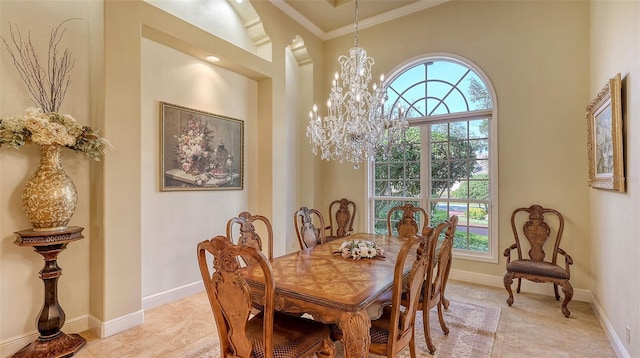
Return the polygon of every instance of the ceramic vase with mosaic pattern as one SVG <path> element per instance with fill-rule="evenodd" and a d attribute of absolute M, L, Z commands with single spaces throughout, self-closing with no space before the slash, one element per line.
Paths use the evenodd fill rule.
<path fill-rule="evenodd" d="M 60 155 L 63 147 L 58 145 L 40 145 L 40 163 L 38 168 L 28 180 L 23 189 L 22 196 L 23 208 L 35 231 L 47 231 L 64 230 L 75 211 L 77 202 L 77 192 L 73 182 L 63 169 L 60 162 Z"/>

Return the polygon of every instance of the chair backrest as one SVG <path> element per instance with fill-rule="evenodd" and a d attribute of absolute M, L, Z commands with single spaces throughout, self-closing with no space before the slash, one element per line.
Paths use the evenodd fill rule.
<path fill-rule="evenodd" d="M 333 237 L 344 237 L 353 231 L 353 226 L 356 210 L 356 206 L 354 202 L 345 198 L 334 200 L 329 206 L 329 217 L 330 221 L 329 226 L 330 231 L 329 235 Z M 334 223 L 334 218 L 335 220 L 335 226 Z"/>
<path fill-rule="evenodd" d="M 388 235 L 393 235 L 392 224 L 394 212 L 402 211 L 402 216 L 396 225 L 397 232 L 399 237 L 404 238 L 410 237 L 419 233 L 421 233 L 428 224 L 429 217 L 423 208 L 414 206 L 413 204 L 407 204 L 400 206 L 392 207 L 387 214 L 387 223 Z M 424 222 L 422 231 L 420 229 L 415 217 L 416 212 L 421 213 Z"/>
<path fill-rule="evenodd" d="M 325 227 L 323 216 L 317 209 L 310 209 L 304 206 L 295 212 L 293 218 L 297 236 L 301 249 L 304 249 L 314 247 L 319 244 L 325 244 L 325 232 L 323 228 Z M 314 226 L 312 216 L 316 216 L 319 226 Z"/>
<path fill-rule="evenodd" d="M 233 235 L 233 230 L 234 224 L 239 224 L 239 236 L 237 242 L 238 245 L 253 247 L 262 252 L 263 250 L 263 241 L 259 234 L 255 230 L 254 222 L 259 221 L 263 222 L 267 232 L 267 256 L 270 261 L 273 259 L 273 230 L 270 222 L 266 217 L 259 215 L 253 215 L 248 212 L 241 212 L 238 216 L 231 219 L 227 222 L 226 231 L 226 235 L 232 242 L 236 242 Z M 247 264 L 251 263 L 250 258 Z"/>
<path fill-rule="evenodd" d="M 392 299 L 389 329 L 389 335 L 385 355 L 390 357 L 394 356 L 403 349 L 414 339 L 413 335 L 415 331 L 415 318 L 426 274 L 432 267 L 433 262 L 432 258 L 435 239 L 432 231 L 428 231 L 426 236 L 412 236 L 404 243 L 398 255 L 394 272 L 394 284 L 392 292 Z M 403 278 L 411 252 L 416 252 L 409 274 L 406 279 Z M 383 353 L 374 347 L 369 351 L 375 354 Z"/>
<path fill-rule="evenodd" d="M 263 253 L 252 247 L 240 245 L 234 245 L 230 239 L 224 236 L 217 236 L 212 239 L 201 242 L 197 246 L 199 267 L 216 323 L 223 357 L 231 356 L 238 357 L 251 357 L 253 343 L 246 333 L 246 326 L 252 310 L 252 293 L 249 285 L 239 272 L 241 267 L 239 263 L 239 258 L 249 258 L 261 268 L 265 279 L 264 312 L 263 340 L 267 357 L 273 357 L 273 343 L 271 334 L 273 330 L 274 310 L 274 296 L 275 286 L 269 262 Z M 209 269 L 207 262 L 207 253 L 213 256 L 213 274 Z"/>
<path fill-rule="evenodd" d="M 432 279 L 428 279 L 431 283 L 431 291 L 425 291 L 430 293 L 428 308 L 433 308 L 442 298 L 451 265 L 453 243 L 458 221 L 458 216 L 452 215 L 448 220 L 441 223 L 434 229 L 434 235 L 436 242 L 442 232 L 444 230 L 444 238 L 437 251 L 437 257 L 434 256 L 435 262 L 431 265 L 435 265 L 437 269 Z M 434 247 L 438 246 L 437 242 Z M 433 271 L 429 273 L 433 274 Z"/>
<path fill-rule="evenodd" d="M 557 229 L 555 233 L 555 240 L 551 257 L 551 263 L 556 264 L 557 257 L 564 226 L 564 221 L 563 217 L 558 211 L 538 205 L 533 205 L 527 208 L 519 208 L 514 211 L 511 218 L 511 223 L 517 248 L 518 258 L 522 260 L 522 250 L 520 236 L 520 232 L 517 217 L 519 213 L 528 213 L 528 219 L 522 226 L 522 232 L 525 238 L 530 244 L 529 257 L 532 261 L 545 261 L 546 255 L 543 248 L 551 233 L 551 228 L 545 220 L 545 216 L 555 217 L 557 221 Z"/>

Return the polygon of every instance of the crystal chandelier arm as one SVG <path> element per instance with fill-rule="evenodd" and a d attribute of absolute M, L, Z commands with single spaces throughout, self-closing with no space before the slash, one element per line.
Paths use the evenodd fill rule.
<path fill-rule="evenodd" d="M 400 111 L 398 121 L 384 114 L 384 104 L 387 99 L 386 90 L 383 86 L 384 76 L 380 77 L 379 87 L 375 82 L 370 93 L 369 87 L 372 77 L 371 70 L 375 61 L 367 55 L 366 51 L 358 46 L 358 4 L 355 0 L 355 45 L 349 51 L 349 56 L 342 55 L 338 57 L 340 72 L 335 74 L 327 103 L 328 115 L 323 118 L 319 115 L 315 105 L 309 116 L 310 120 L 306 133 L 310 140 L 314 155 L 320 147 L 322 159 L 330 160 L 349 161 L 357 168 L 359 163 L 375 156 L 377 150 L 382 146 L 389 148 L 394 143 L 400 142 L 404 137 L 404 131 L 408 126 Z"/>

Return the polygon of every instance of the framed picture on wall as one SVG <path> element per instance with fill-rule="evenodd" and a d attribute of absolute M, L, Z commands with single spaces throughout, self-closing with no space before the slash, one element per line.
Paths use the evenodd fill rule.
<path fill-rule="evenodd" d="M 226 190 L 243 190 L 243 172 L 244 122 L 240 120 L 167 103 L 160 101 L 160 191 Z"/>
<path fill-rule="evenodd" d="M 593 188 L 625 192 L 624 162 L 623 149 L 623 130 L 621 92 L 621 76 L 619 72 L 615 77 L 611 78 L 603 88 L 587 107 L 588 145 L 589 178 L 588 183 Z"/>

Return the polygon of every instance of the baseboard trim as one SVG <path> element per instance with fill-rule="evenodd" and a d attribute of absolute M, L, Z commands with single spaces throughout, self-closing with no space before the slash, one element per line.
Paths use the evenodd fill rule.
<path fill-rule="evenodd" d="M 11 338 L 1 343 L 0 344 L 0 357 L 9 357 L 38 338 L 40 334 L 37 330 L 35 330 L 24 335 Z M 89 324 L 89 315 L 85 315 L 70 320 L 66 320 L 61 330 L 65 333 L 77 333 L 88 330 Z"/>
<path fill-rule="evenodd" d="M 593 294 L 591 300 L 591 305 L 597 318 L 604 330 L 611 344 L 614 351 L 619 358 L 630 358 L 630 354 L 629 354 L 620 338 L 619 338 L 612 325 L 608 319 L 599 303 Z"/>
<path fill-rule="evenodd" d="M 160 306 L 164 304 L 172 302 L 198 293 L 204 291 L 204 285 L 202 281 L 199 281 L 179 287 L 170 290 L 148 296 L 142 298 L 142 306 L 144 310 L 146 310 Z"/>
<path fill-rule="evenodd" d="M 504 284 L 503 277 L 466 271 L 452 269 L 449 277 L 452 279 L 466 282 L 480 284 L 493 287 L 499 287 L 504 288 Z M 529 292 L 553 297 L 554 293 L 552 283 L 534 283 L 526 280 L 522 280 L 521 292 Z M 574 289 L 573 300 L 585 302 L 591 302 L 592 295 L 590 291 L 583 289 Z M 514 279 L 514 292 L 517 284 Z M 560 289 L 560 293 L 562 297 L 562 293 Z"/>
<path fill-rule="evenodd" d="M 140 310 L 124 316 L 122 316 L 109 321 L 103 322 L 92 316 L 89 317 L 89 330 L 101 339 L 106 338 L 144 323 L 144 310 Z"/>
<path fill-rule="evenodd" d="M 624 345 L 616 333 L 604 312 L 591 291 L 583 289 L 574 289 L 574 300 L 590 303 L 598 320 L 610 342 L 618 358 L 631 358 Z M 503 277 L 466 271 L 457 270 L 451 269 L 450 276 L 451 279 L 494 287 L 499 287 L 504 288 Z M 535 283 L 524 280 L 522 282 L 521 292 L 527 292 L 550 296 L 554 296 L 553 288 L 551 283 L 545 284 Z M 506 298 L 506 289 L 505 291 L 505 300 Z"/>
<path fill-rule="evenodd" d="M 66 321 L 62 329 L 66 333 L 76 333 L 88 330 L 92 331 L 97 337 L 105 338 L 127 330 L 144 323 L 144 310 L 149 309 L 184 298 L 204 290 L 204 284 L 200 281 L 143 298 L 143 309 L 138 311 L 106 322 L 102 322 L 93 316 L 85 315 Z M 604 330 L 617 356 L 621 358 L 630 358 L 630 356 L 598 302 L 589 290 L 579 289 L 574 289 L 574 300 L 590 303 L 596 316 Z M 450 279 L 494 287 L 504 287 L 502 276 L 490 275 L 452 269 L 450 273 Z M 35 329 L 30 333 L 12 338 L 0 343 L 0 357 L 9 357 L 33 341 L 40 335 Z M 522 291 L 550 296 L 554 295 L 551 284 L 543 284 L 531 283 L 523 280 Z"/>

